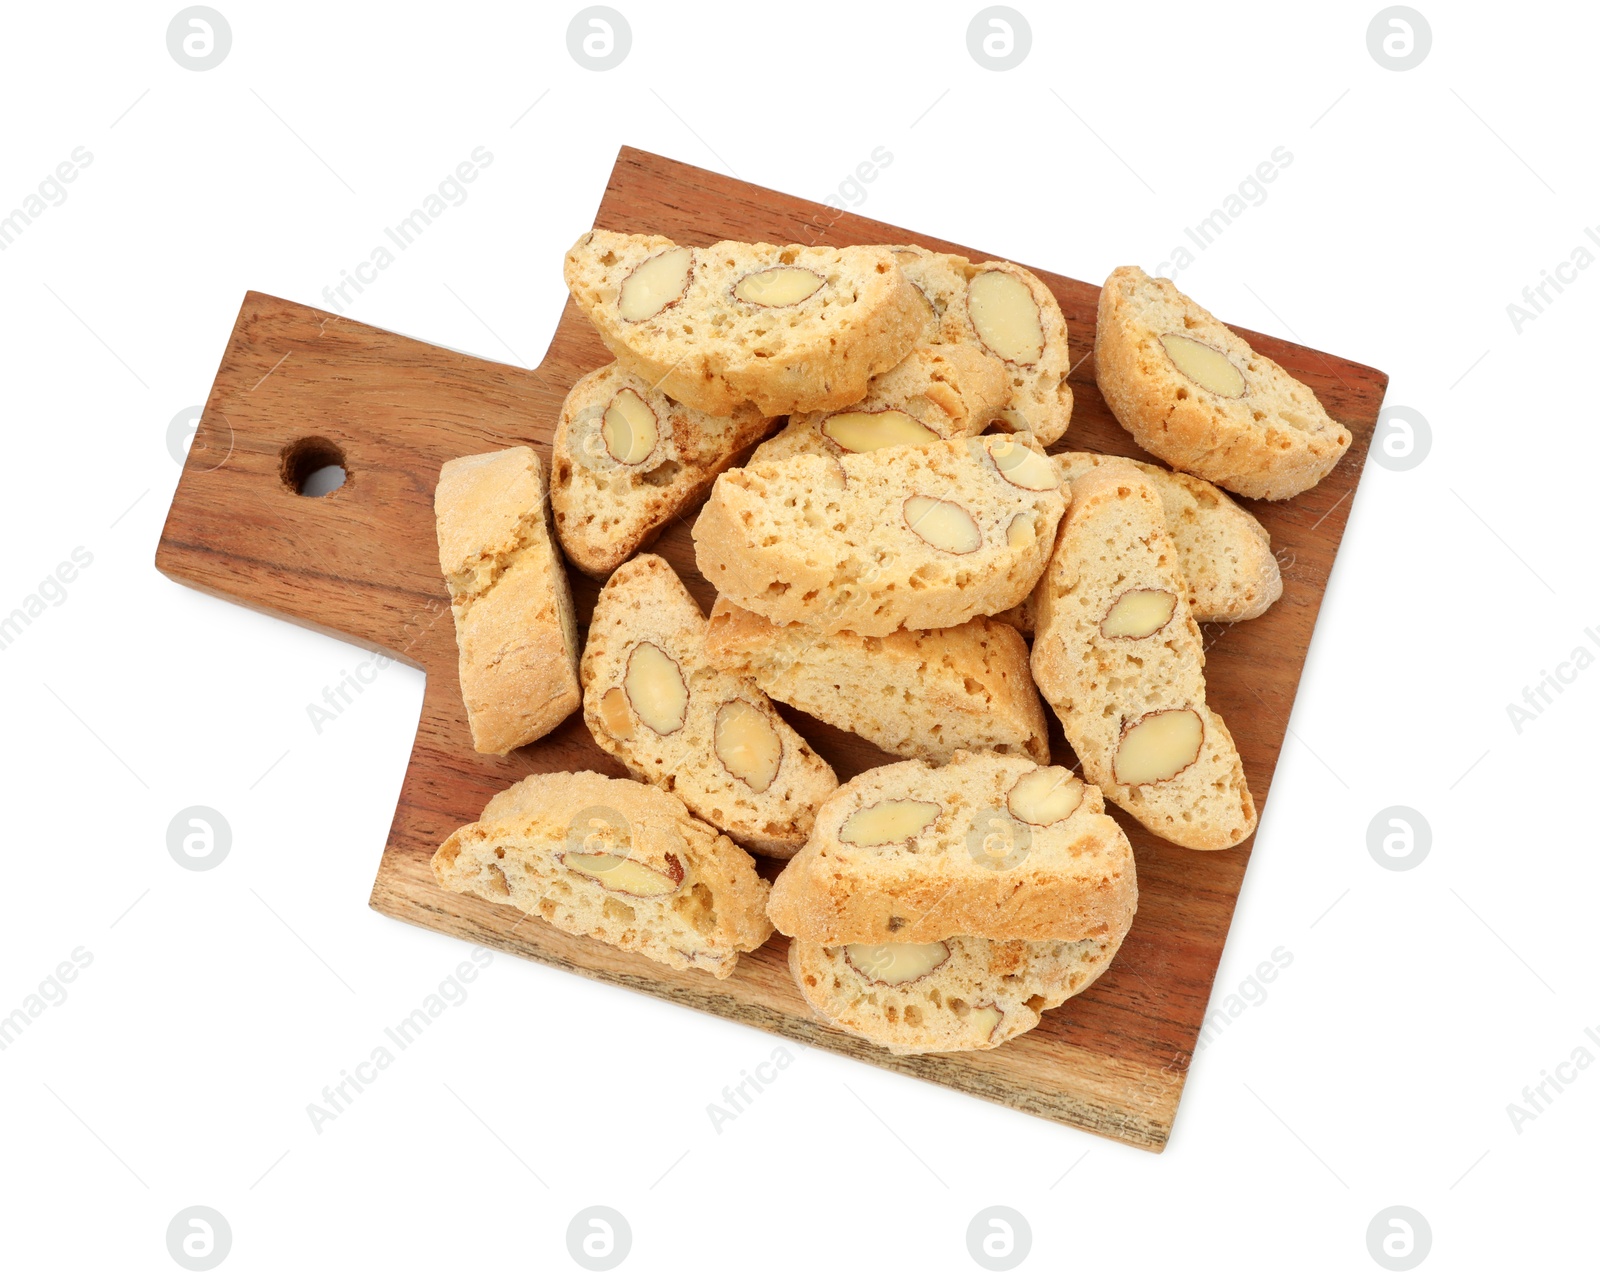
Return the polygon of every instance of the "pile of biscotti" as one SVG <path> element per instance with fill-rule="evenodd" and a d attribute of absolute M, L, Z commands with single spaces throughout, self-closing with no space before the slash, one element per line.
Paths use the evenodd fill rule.
<path fill-rule="evenodd" d="M 582 772 L 532 775 L 498 796 L 434 855 L 437 881 L 666 965 L 724 976 L 779 929 L 803 998 L 824 1022 L 899 1054 L 991 1049 L 1028 1030 L 1107 968 L 1133 921 L 1138 896 L 1132 846 L 1105 802 L 1181 848 L 1229 849 L 1253 831 L 1257 814 L 1234 739 L 1207 699 L 1200 623 L 1259 617 L 1283 590 L 1266 530 L 1227 495 L 1286 499 L 1323 479 L 1352 440 L 1306 388 L 1164 280 L 1120 267 L 1101 291 L 1094 364 L 1103 397 L 1140 447 L 1174 467 L 1058 449 L 1072 411 L 1066 322 L 1052 293 L 1028 270 L 905 246 L 811 247 L 723 242 L 696 249 L 656 236 L 593 230 L 569 250 L 564 269 L 571 294 L 616 358 L 572 387 L 556 427 L 549 473 L 529 446 L 446 463 L 435 496 L 440 557 L 453 602 L 461 688 L 476 749 L 502 754 L 545 735 L 581 706 L 587 730 L 633 779 Z M 845 781 L 773 708 L 776 700 L 866 739 L 900 760 Z M 694 511 L 696 565 L 721 594 L 708 618 L 664 559 L 641 551 L 671 522 Z M 564 563 L 604 583 L 581 640 Z M 1083 775 L 1051 764 L 1042 696 L 1059 718 Z M 770 887 L 751 852 L 787 861 Z"/>

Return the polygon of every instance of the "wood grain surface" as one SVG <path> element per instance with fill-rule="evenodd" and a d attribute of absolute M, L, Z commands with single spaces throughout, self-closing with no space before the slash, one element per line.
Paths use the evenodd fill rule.
<path fill-rule="evenodd" d="M 427 672 L 422 718 L 369 903 L 392 916 L 754 1026 L 1154 1151 L 1168 1139 L 1252 844 L 1221 853 L 1191 853 L 1164 843 L 1116 812 L 1137 853 L 1139 915 L 1114 964 L 1088 991 L 1047 1015 L 1038 1029 L 992 1052 L 899 1058 L 815 1023 L 787 972 L 784 937 L 776 936 L 725 981 L 672 970 L 560 932 L 507 906 L 445 892 L 434 884 L 428 858 L 453 829 L 474 819 L 492 794 L 533 771 L 587 769 L 623 776 L 623 768 L 595 747 L 577 713 L 548 737 L 503 759 L 474 754 L 459 693 L 453 628 L 436 554 L 432 500 L 440 466 L 451 457 L 529 443 L 546 457 L 564 393 L 580 375 L 608 361 L 606 349 L 569 301 L 544 362 L 532 371 L 466 356 L 253 291 L 246 296 L 226 347 L 160 541 L 156 566 L 173 580 L 392 655 Z M 1284 573 L 1284 597 L 1260 620 L 1207 627 L 1209 699 L 1235 735 L 1258 806 L 1266 803 L 1308 645 L 1388 379 L 1374 369 L 1241 329 L 1249 342 L 1308 384 L 1356 437 L 1344 460 L 1321 485 L 1285 503 L 1244 502 L 1269 530 Z M 908 241 L 985 260 L 989 255 L 627 148 L 620 152 L 594 223 L 610 229 L 661 233 L 694 246 L 724 238 L 838 245 Z M 1108 411 L 1094 383 L 1092 353 L 1098 287 L 1034 268 L 1059 297 L 1071 333 L 1076 407 L 1069 434 L 1055 447 L 1142 456 Z M 890 760 L 862 740 L 786 710 L 786 716 L 844 778 Z M 656 545 L 708 610 L 714 593 L 694 569 L 688 513 Z M 338 453 L 349 480 L 326 498 L 299 496 L 292 483 L 296 469 Z M 572 573 L 581 620 L 586 623 L 597 587 Z M 1074 760 L 1052 721 L 1056 761 Z M 686 1016 L 679 1032 L 691 1042 L 696 1022 Z"/>

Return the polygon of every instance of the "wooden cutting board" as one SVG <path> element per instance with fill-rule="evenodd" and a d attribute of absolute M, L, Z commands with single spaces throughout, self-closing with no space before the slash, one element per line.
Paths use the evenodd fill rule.
<path fill-rule="evenodd" d="M 677 972 L 558 931 L 509 907 L 443 891 L 433 883 L 428 858 L 453 829 L 474 819 L 491 795 L 533 771 L 590 769 L 621 776 L 624 770 L 594 745 L 579 716 L 506 759 L 474 754 L 459 693 L 453 627 L 437 560 L 432 501 L 440 466 L 452 457 L 527 443 L 548 454 L 561 402 L 572 382 L 610 357 L 570 300 L 543 363 L 532 371 L 466 356 L 253 291 L 247 294 L 225 350 L 160 541 L 156 566 L 173 580 L 391 655 L 427 672 L 422 718 L 369 903 L 388 915 L 741 1022 L 1155 1151 L 1167 1142 L 1252 844 L 1221 853 L 1191 853 L 1166 844 L 1117 813 L 1136 850 L 1140 892 L 1138 917 L 1114 964 L 1088 991 L 1045 1016 L 1041 1027 L 992 1052 L 899 1058 L 815 1023 L 788 974 L 783 936 L 743 959 L 731 979 Z M 1308 645 L 1388 380 L 1380 371 L 1247 331 L 1250 342 L 1310 386 L 1356 437 L 1344 460 L 1320 486 L 1286 503 L 1244 502 L 1268 527 L 1284 573 L 1284 597 L 1262 618 L 1235 626 L 1207 625 L 1209 701 L 1228 721 L 1259 806 L 1266 803 Z M 657 232 L 695 246 L 725 239 L 834 244 L 914 242 L 981 260 L 991 256 L 625 147 L 619 154 L 594 224 L 615 230 Z M 1098 287 L 1039 271 L 1060 301 L 1071 333 L 1076 410 L 1062 447 L 1144 457 L 1112 418 L 1094 383 L 1092 357 Z M 890 760 L 857 738 L 791 712 L 785 714 L 844 778 Z M 656 545 L 708 610 L 714 593 L 694 569 L 689 513 Z M 300 496 L 296 479 L 328 460 L 343 461 L 349 481 L 327 497 Z M 580 618 L 586 624 L 597 587 L 573 573 Z M 1074 761 L 1053 722 L 1056 761 Z"/>

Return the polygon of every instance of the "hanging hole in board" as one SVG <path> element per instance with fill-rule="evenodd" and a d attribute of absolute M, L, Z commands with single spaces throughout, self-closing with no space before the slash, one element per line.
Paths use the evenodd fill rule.
<path fill-rule="evenodd" d="M 335 444 L 324 437 L 306 437 L 294 442 L 284 450 L 281 466 L 281 476 L 284 483 L 291 491 L 306 497 L 324 497 L 343 486 L 348 478 L 343 451 Z"/>

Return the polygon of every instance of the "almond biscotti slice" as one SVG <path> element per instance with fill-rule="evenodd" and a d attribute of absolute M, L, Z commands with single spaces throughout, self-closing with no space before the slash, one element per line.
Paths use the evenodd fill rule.
<path fill-rule="evenodd" d="M 1132 848 L 1117 822 L 1106 814 L 1100 792 L 1060 767 L 1042 767 L 1016 756 L 958 753 L 941 769 L 910 760 L 869 770 L 849 780 L 820 808 L 810 840 L 778 875 L 768 913 L 780 932 L 820 944 L 934 942 L 958 935 L 1011 940 L 1100 939 L 1124 935 L 1138 900 Z"/>
<path fill-rule="evenodd" d="M 831 413 L 795 414 L 781 432 L 761 445 L 751 457 L 752 465 L 806 451 L 836 456 L 848 452 L 869 452 L 878 448 L 976 435 L 1000 418 L 1011 392 L 1004 362 L 969 344 L 945 344 L 917 348 L 894 368 L 873 379 L 863 400 L 847 409 Z"/>
<path fill-rule="evenodd" d="M 773 421 L 746 404 L 721 418 L 681 405 L 614 362 L 581 378 L 567 395 L 557 424 L 552 451 L 551 499 L 557 535 L 570 561 L 585 574 L 603 581 L 612 571 L 659 535 L 672 519 L 701 500 L 718 474 L 769 430 Z"/>
<path fill-rule="evenodd" d="M 1041 575 L 1065 503 L 1053 465 L 1025 436 L 989 436 L 830 457 L 807 453 L 722 474 L 693 527 L 698 568 L 730 601 L 780 624 L 799 622 L 829 633 L 847 630 L 879 637 L 900 628 L 931 629 L 957 625 L 976 615 L 991 615 L 1021 602 Z"/>
<path fill-rule="evenodd" d="M 983 616 L 942 630 L 900 630 L 883 637 L 865 637 L 846 631 L 829 635 L 798 625 L 781 626 L 720 598 L 712 610 L 706 642 L 707 659 L 726 671 L 755 681 L 768 695 L 814 717 L 865 738 L 892 755 L 943 764 L 959 749 L 1022 755 L 1042 764 L 1049 762 L 1048 724 L 1030 673 L 1028 646 L 1013 628 Z"/>
<path fill-rule="evenodd" d="M 973 263 L 957 255 L 936 253 L 914 244 L 892 248 L 901 269 L 920 291 L 926 303 L 923 340 L 974 345 L 1004 361 L 1011 384 L 1009 403 L 1002 416 L 1012 431 L 1027 431 L 1048 447 L 1068 430 L 1074 400 L 1067 379 L 1071 369 L 1067 327 L 1057 299 L 1036 275 L 1012 263 L 1000 261 Z"/>
<path fill-rule="evenodd" d="M 1265 613 L 1282 595 L 1283 587 L 1280 566 L 1271 549 L 1270 535 L 1258 520 L 1213 484 L 1191 475 L 1142 462 L 1083 452 L 1066 452 L 1054 457 L 1059 472 L 1069 484 L 1102 465 L 1121 460 L 1140 469 L 1153 484 L 1161 501 L 1165 523 L 1174 543 L 1195 621 L 1229 623 L 1253 619 Z"/>
<path fill-rule="evenodd" d="M 430 862 L 437 882 L 446 889 L 513 906 L 568 933 L 591 938 L 681 970 L 701 970 L 723 979 L 733 972 L 740 952 L 757 950 L 772 932 L 764 912 L 768 889 L 749 854 L 690 813 L 678 798 L 643 783 L 582 772 L 533 774 L 492 798 L 477 821 L 453 832 Z"/>
<path fill-rule="evenodd" d="M 756 682 L 721 671 L 709 661 L 706 650 L 707 620 L 666 560 L 646 554 L 627 562 L 612 575 L 596 601 L 581 662 L 585 721 L 596 742 L 636 776 L 670 790 L 696 814 L 748 848 L 775 856 L 791 856 L 808 838 L 817 808 L 837 786 L 836 773 L 776 712 Z"/>
<path fill-rule="evenodd" d="M 563 721 L 579 704 L 577 627 L 565 567 L 551 535 L 542 464 L 531 448 L 523 446 L 450 460 L 442 467 L 435 495 L 436 527 L 441 567 L 449 587 L 459 651 L 459 680 L 476 751 L 501 754 L 542 737 Z"/>
<path fill-rule="evenodd" d="M 1121 462 L 1138 467 L 1153 483 L 1161 499 L 1165 521 L 1174 542 L 1182 575 L 1187 585 L 1190 608 L 1196 622 L 1229 624 L 1257 618 L 1282 596 L 1283 584 L 1279 564 L 1272 552 L 1267 529 L 1217 487 L 1194 476 L 1126 458 L 1082 452 L 1064 452 L 1052 457 L 1066 483 L 1106 463 Z M 1040 584 L 1026 601 L 1000 617 L 1026 635 L 1034 632 Z"/>
<path fill-rule="evenodd" d="M 871 1041 L 897 1055 L 992 1049 L 1036 1027 L 1045 1012 L 1084 990 L 1107 968 L 1121 944 L 1121 934 L 1089 940 L 999 941 L 973 937 L 953 937 L 929 943 L 894 943 L 827 946 L 811 941 L 791 940 L 788 953 L 789 968 L 809 1006 L 826 1024 Z"/>
<path fill-rule="evenodd" d="M 1108 462 L 1073 481 L 1071 504 L 1044 580 L 1032 657 L 1035 681 L 1060 718 L 1087 778 L 1150 831 L 1187 849 L 1220 849 L 1235 846 L 1255 829 L 1257 814 L 1238 753 L 1223 719 L 1206 705 L 1203 641 L 1190 611 L 1176 547 L 1166 527 L 1157 487 L 1135 466 Z"/>
<path fill-rule="evenodd" d="M 722 241 L 703 248 L 681 246 L 659 235 L 631 235 L 597 229 L 582 236 L 566 255 L 564 277 L 574 299 L 621 364 L 679 402 L 712 414 L 728 416 L 746 401 L 768 415 L 846 407 L 863 397 L 871 378 L 899 363 L 917 342 L 926 320 L 925 304 L 888 249 L 873 247 L 830 248 Z"/>
<path fill-rule="evenodd" d="M 1273 361 L 1255 352 L 1246 342 L 1164 278 L 1153 279 L 1137 267 L 1125 266 L 1112 272 L 1100 294 L 1095 356 L 1097 381 L 1109 408 L 1142 448 L 1174 466 L 1249 498 L 1288 499 L 1318 483 L 1341 459 L 1352 441 L 1351 431 L 1328 415 L 1312 391 Z"/>

